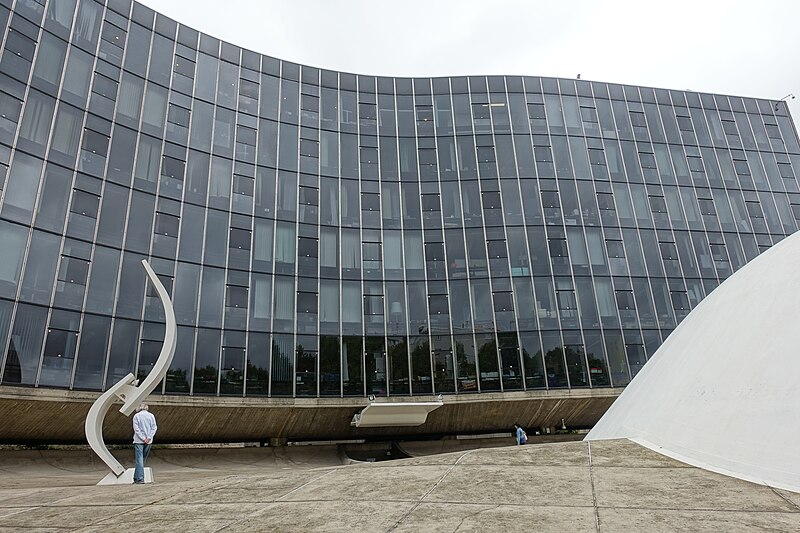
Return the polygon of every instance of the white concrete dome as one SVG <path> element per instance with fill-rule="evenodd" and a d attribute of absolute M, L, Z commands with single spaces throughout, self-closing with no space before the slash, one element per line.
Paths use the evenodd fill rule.
<path fill-rule="evenodd" d="M 796 445 L 800 439 L 800 301 L 800 235 L 795 233 L 749 263 L 722 284 L 696 307 L 668 338 L 587 436 L 587 440 L 628 438 L 659 452 L 690 464 L 739 478 L 800 492 L 800 464 Z"/>

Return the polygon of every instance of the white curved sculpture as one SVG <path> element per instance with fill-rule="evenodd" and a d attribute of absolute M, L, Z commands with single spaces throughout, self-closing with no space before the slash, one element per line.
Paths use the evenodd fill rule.
<path fill-rule="evenodd" d="M 800 492 L 800 465 L 798 447 L 800 440 L 800 261 L 800 233 L 795 233 L 754 259 L 719 286 L 692 311 L 666 340 L 587 436 L 586 440 L 628 438 L 656 451 L 695 466 L 754 482 Z"/>
<path fill-rule="evenodd" d="M 150 282 L 154 285 L 164 308 L 166 321 L 164 344 L 152 369 L 141 385 L 137 386 L 138 380 L 131 372 L 103 393 L 93 404 L 88 413 L 85 422 L 85 434 L 90 447 L 112 471 L 97 485 L 131 483 L 133 480 L 133 469 L 125 469 L 106 447 L 102 434 L 104 418 L 113 403 L 118 399 L 124 402 L 119 411 L 127 416 L 131 415 L 135 410 L 165 377 L 174 356 L 177 334 L 176 321 L 172 304 L 165 288 L 146 260 L 141 260 Z M 145 468 L 145 482 L 152 482 L 152 470 Z"/>

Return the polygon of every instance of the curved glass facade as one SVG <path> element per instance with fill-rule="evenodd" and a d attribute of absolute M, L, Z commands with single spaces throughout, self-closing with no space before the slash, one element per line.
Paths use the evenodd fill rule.
<path fill-rule="evenodd" d="M 244 50 L 181 25 L 129 0 L 2 0 L 0 10 L 3 49 L 0 61 L 0 333 L 2 384 L 101 390 L 130 372 L 146 375 L 158 354 L 164 326 L 161 304 L 147 286 L 140 259 L 147 258 L 172 295 L 179 326 L 177 352 L 162 391 L 167 394 L 281 396 L 399 395 L 624 386 L 682 318 L 712 289 L 748 260 L 795 230 L 800 213 L 798 137 L 783 102 L 562 79 L 527 77 L 386 78 L 341 73 L 304 66 Z"/>

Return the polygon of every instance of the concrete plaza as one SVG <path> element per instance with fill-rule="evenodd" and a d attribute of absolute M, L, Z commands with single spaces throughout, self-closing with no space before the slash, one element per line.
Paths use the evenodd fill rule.
<path fill-rule="evenodd" d="M 278 448 L 156 449 L 151 457 L 156 483 L 142 486 L 93 486 L 104 474 L 104 466 L 84 451 L 0 451 L 0 531 L 134 532 L 139 531 L 298 531 L 395 532 L 540 531 L 595 532 L 640 531 L 800 531 L 800 494 L 769 488 L 693 468 L 624 440 L 593 442 L 572 442 L 484 448 L 423 455 L 432 445 L 407 448 L 418 457 L 371 463 L 352 463 L 334 446 L 291 446 Z M 131 463 L 131 450 L 119 450 L 125 464 Z"/>

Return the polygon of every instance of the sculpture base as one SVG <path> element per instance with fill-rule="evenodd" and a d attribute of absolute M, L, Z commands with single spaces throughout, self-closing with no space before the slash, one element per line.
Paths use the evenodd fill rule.
<path fill-rule="evenodd" d="M 124 473 L 117 477 L 113 472 L 106 475 L 97 485 L 108 485 L 133 484 L 134 468 L 127 468 Z M 153 481 L 152 468 L 148 467 L 144 467 L 144 483 L 152 483 Z"/>

